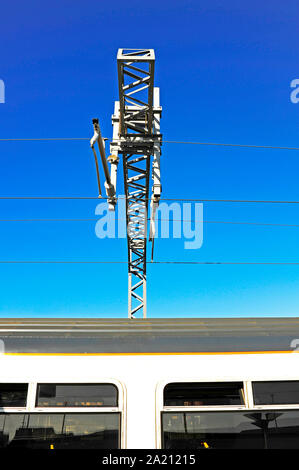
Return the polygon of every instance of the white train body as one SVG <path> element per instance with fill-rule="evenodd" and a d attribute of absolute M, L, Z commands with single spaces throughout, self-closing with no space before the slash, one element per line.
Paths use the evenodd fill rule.
<path fill-rule="evenodd" d="M 299 381 L 299 356 L 296 350 L 289 347 L 282 350 L 265 350 L 224 351 L 217 351 L 222 346 L 216 343 L 213 351 L 169 351 L 159 352 L 155 351 L 107 352 L 97 351 L 91 352 L 77 351 L 67 352 L 59 350 L 49 352 L 48 346 L 40 346 L 37 352 L 34 346 L 28 346 L 22 351 L 10 346 L 0 356 L 1 384 L 29 383 L 26 407 L 2 407 L 0 411 L 4 413 L 53 413 L 56 409 L 36 406 L 36 396 L 37 384 L 114 384 L 118 390 L 118 406 L 101 408 L 93 407 L 59 408 L 60 412 L 86 413 L 117 412 L 121 414 L 120 448 L 145 449 L 163 448 L 161 418 L 162 412 L 198 411 L 249 411 L 285 409 L 299 410 L 299 398 L 297 403 L 278 405 L 258 405 L 254 403 L 251 382 Z M 239 405 L 187 406 L 170 406 L 164 404 L 163 393 L 167 383 L 231 383 L 242 382 L 244 386 L 244 403 Z M 4 343 L 16 335 L 29 345 L 35 333 L 22 330 L 14 331 L 13 326 L 2 325 L 2 336 Z M 281 335 L 289 344 L 296 333 L 294 326 L 290 324 L 288 335 Z M 263 334 L 259 339 L 263 345 Z"/>

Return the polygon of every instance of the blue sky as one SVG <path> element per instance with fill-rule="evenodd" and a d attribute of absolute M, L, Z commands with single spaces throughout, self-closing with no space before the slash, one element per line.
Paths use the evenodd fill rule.
<path fill-rule="evenodd" d="M 0 77 L 6 84 L 6 104 L 0 104 L 0 138 L 61 137 L 88 137 L 92 134 L 91 119 L 99 116 L 104 136 L 111 137 L 111 116 L 117 93 L 116 53 L 119 47 L 154 47 L 156 54 L 155 84 L 161 88 L 162 130 L 165 140 L 180 140 L 298 147 L 299 106 L 290 102 L 290 82 L 299 77 L 297 44 L 299 7 L 297 1 L 198 1 L 151 1 L 141 7 L 140 2 L 58 1 L 41 1 L 11 2 L 1 6 L 1 48 Z M 299 266 L 187 266 L 153 265 L 148 267 L 148 312 L 150 317 L 177 316 L 297 316 L 299 312 Z M 299 151 L 290 151 L 211 147 L 164 144 L 162 157 L 163 197 L 195 198 L 299 200 L 298 180 Z M 4 265 L 0 266 L 0 316 L 76 316 L 127 317 L 127 265 Z M 77 142 L 0 142 L 0 196 L 92 196 L 97 194 L 95 173 L 92 154 L 87 141 Z M 126 240 L 99 240 L 95 235 L 95 222 L 0 222 L 0 260 L 126 260 Z M 204 224 L 204 244 L 200 250 L 185 250 L 182 240 L 157 240 L 155 260 L 242 261 L 299 261 L 298 228 L 213 224 Z M 204 220 L 243 221 L 298 224 L 299 207 L 295 205 L 267 205 L 204 203 Z M 20 201 L 0 200 L 0 218 L 93 218 L 97 201 Z M 118 192 L 123 195 L 123 178 L 120 170 Z"/>

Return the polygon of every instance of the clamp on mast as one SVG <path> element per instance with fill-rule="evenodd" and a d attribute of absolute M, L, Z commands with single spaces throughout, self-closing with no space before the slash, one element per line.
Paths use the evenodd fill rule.
<path fill-rule="evenodd" d="M 138 314 L 146 318 L 146 256 L 150 169 L 151 165 L 151 156 L 153 156 L 152 173 L 153 184 L 151 202 L 150 232 L 149 239 L 152 243 L 152 260 L 155 234 L 155 216 L 159 203 L 161 192 L 160 163 L 161 150 L 160 117 L 162 109 L 160 106 L 159 89 L 154 87 L 154 73 L 155 55 L 153 49 L 119 49 L 117 56 L 119 92 L 119 101 L 115 102 L 114 113 L 112 117 L 113 131 L 113 138 L 110 145 L 111 178 L 108 168 L 103 140 L 101 136 L 98 120 L 94 120 L 94 135 L 90 142 L 96 161 L 98 181 L 100 186 L 96 152 L 94 146 L 97 141 L 101 157 L 106 180 L 105 185 L 110 210 L 114 210 L 116 202 L 116 184 L 117 166 L 119 159 L 118 155 L 122 154 L 123 162 L 126 212 L 128 258 L 128 316 L 132 319 Z"/>

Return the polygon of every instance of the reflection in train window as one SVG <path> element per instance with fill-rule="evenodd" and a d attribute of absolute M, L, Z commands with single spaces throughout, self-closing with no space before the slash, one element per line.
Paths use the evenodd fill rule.
<path fill-rule="evenodd" d="M 244 405 L 244 399 L 243 382 L 220 382 L 216 383 L 198 382 L 197 383 L 191 382 L 185 382 L 183 383 L 171 383 L 166 386 L 164 390 L 164 406 L 202 406 L 225 405 Z"/>
<path fill-rule="evenodd" d="M 28 384 L 12 383 L 0 383 L 0 407 L 25 407 L 26 405 L 27 396 L 28 388 Z"/>
<path fill-rule="evenodd" d="M 39 384 L 37 388 L 37 397 L 36 406 L 41 407 L 118 407 L 118 391 L 116 386 L 112 384 Z"/>
<path fill-rule="evenodd" d="M 6 448 L 53 449 L 112 449 L 120 448 L 120 413 L 66 413 L 61 414 L 53 413 L 49 414 L 41 413 L 24 414 L 18 413 L 10 414 L 0 414 L 0 448 Z"/>
<path fill-rule="evenodd" d="M 198 449 L 202 448 L 221 449 L 299 449 L 299 410 L 276 410 L 255 412 L 245 411 L 197 412 L 180 412 L 176 413 L 162 412 L 162 449 Z"/>
<path fill-rule="evenodd" d="M 267 405 L 276 404 L 280 405 L 287 404 L 299 404 L 299 381 L 266 381 L 262 382 L 253 382 L 252 385 L 253 389 L 254 403 L 257 405 Z"/>

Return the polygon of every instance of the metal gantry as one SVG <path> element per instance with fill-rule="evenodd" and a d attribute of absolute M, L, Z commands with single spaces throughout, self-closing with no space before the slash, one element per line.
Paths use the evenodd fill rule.
<path fill-rule="evenodd" d="M 125 190 L 128 257 L 128 318 L 135 318 L 136 314 L 146 317 L 146 265 L 147 229 L 149 198 L 149 187 L 151 167 L 151 159 L 153 155 L 152 174 L 153 183 L 151 201 L 150 240 L 154 245 L 155 231 L 155 215 L 159 202 L 161 192 L 160 169 L 161 142 L 160 125 L 160 119 L 161 111 L 159 93 L 159 88 L 154 88 L 154 73 L 155 57 L 153 49 L 119 49 L 117 56 L 119 91 L 119 101 L 115 102 L 114 113 L 112 117 L 113 131 L 113 138 L 110 145 L 111 178 L 106 175 L 106 158 L 103 164 L 106 180 L 105 184 L 110 210 L 114 209 L 116 201 L 116 177 L 119 154 L 123 156 L 124 182 Z M 96 141 L 102 140 L 99 128 L 98 120 L 94 120 L 94 127 L 95 133 L 91 142 L 97 165 L 97 159 L 94 145 Z M 103 145 L 99 144 L 99 148 L 102 159 L 105 154 L 103 150 Z"/>

